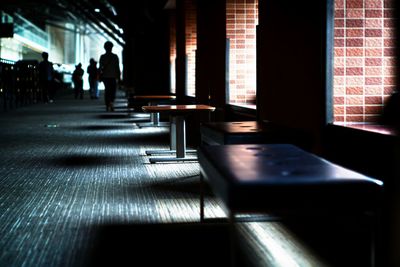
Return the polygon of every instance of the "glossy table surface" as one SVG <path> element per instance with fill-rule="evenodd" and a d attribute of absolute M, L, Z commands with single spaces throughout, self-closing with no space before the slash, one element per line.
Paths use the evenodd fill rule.
<path fill-rule="evenodd" d="M 161 99 L 159 100 L 166 99 L 174 99 L 177 97 L 173 95 L 136 95 L 134 96 L 133 97 L 133 98 L 138 99 L 151 99 L 149 100 L 156 99 Z"/>
<path fill-rule="evenodd" d="M 143 111 L 148 112 L 166 112 L 179 113 L 183 113 L 201 111 L 214 111 L 215 107 L 210 106 L 206 105 L 163 105 L 161 106 L 144 106 L 142 107 Z"/>

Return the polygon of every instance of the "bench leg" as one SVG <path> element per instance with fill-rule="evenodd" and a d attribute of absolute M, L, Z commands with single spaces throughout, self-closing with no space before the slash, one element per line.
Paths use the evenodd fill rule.
<path fill-rule="evenodd" d="M 205 218 L 204 217 L 204 185 L 204 177 L 202 173 L 200 171 L 200 222 L 203 223 Z"/>

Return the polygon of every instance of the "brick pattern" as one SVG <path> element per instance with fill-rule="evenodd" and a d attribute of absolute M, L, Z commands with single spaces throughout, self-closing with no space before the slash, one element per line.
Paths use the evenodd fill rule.
<path fill-rule="evenodd" d="M 170 51 L 169 56 L 170 54 L 170 92 L 172 93 L 176 93 L 176 68 L 175 70 L 176 65 L 175 65 L 177 53 L 176 46 L 176 18 L 175 14 L 171 14 L 169 18 L 169 24 L 170 30 L 169 35 Z"/>
<path fill-rule="evenodd" d="M 196 9 L 195 0 L 185 0 L 184 5 L 185 3 L 185 25 L 186 47 L 187 73 L 186 80 L 186 94 L 190 96 L 195 96 L 195 72 L 196 60 L 197 38 L 197 14 Z"/>
<path fill-rule="evenodd" d="M 256 88 L 256 26 L 258 23 L 258 0 L 227 0 L 226 5 L 226 19 L 227 37 L 230 41 L 229 56 L 229 103 L 248 104 L 255 104 Z"/>
<path fill-rule="evenodd" d="M 395 70 L 394 45 L 393 4 L 395 0 L 335 0 L 334 54 L 334 123 L 372 123 L 376 121 L 382 110 L 385 101 L 395 88 Z"/>

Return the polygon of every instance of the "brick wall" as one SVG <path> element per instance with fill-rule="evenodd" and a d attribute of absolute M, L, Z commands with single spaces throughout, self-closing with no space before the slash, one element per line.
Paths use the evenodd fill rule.
<path fill-rule="evenodd" d="M 187 95 L 191 96 L 195 96 L 195 68 L 196 60 L 197 38 L 197 21 L 196 23 L 197 16 L 196 9 L 195 0 L 185 0 L 184 4 L 185 12 L 185 25 L 186 47 L 187 66 L 186 87 L 186 91 Z"/>
<path fill-rule="evenodd" d="M 258 0 L 227 0 L 226 5 L 226 19 L 227 37 L 230 41 L 229 54 L 229 103 L 251 104 L 255 104 L 256 86 L 256 26 L 258 23 Z"/>
<path fill-rule="evenodd" d="M 395 68 L 394 51 L 393 4 L 395 0 L 335 0 L 334 61 L 334 121 L 338 123 L 367 123 L 376 121 L 387 98 L 395 88 Z"/>
<path fill-rule="evenodd" d="M 169 33 L 170 53 L 170 92 L 172 93 L 176 93 L 176 72 L 175 65 L 177 53 L 176 48 L 176 15 L 174 14 L 170 14 L 169 21 L 169 25 L 170 29 Z"/>

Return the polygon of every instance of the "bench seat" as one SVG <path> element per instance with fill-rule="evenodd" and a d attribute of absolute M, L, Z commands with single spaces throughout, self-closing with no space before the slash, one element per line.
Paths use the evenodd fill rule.
<path fill-rule="evenodd" d="M 223 202 L 229 213 L 246 212 L 291 212 L 316 211 L 320 212 L 365 210 L 372 209 L 377 205 L 383 185 L 381 181 L 363 175 L 332 163 L 290 144 L 246 144 L 242 145 L 202 146 L 198 151 L 198 155 L 202 178 L 206 179 L 214 192 Z"/>

